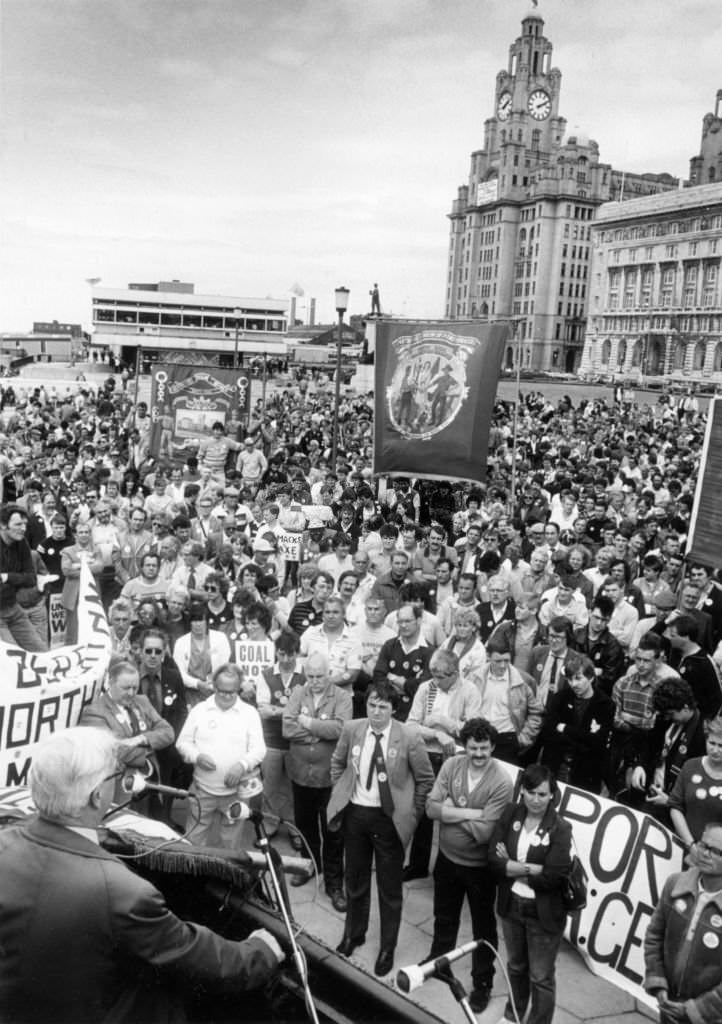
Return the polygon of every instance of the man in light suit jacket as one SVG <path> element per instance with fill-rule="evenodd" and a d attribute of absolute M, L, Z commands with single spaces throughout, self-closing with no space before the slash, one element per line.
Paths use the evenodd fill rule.
<path fill-rule="evenodd" d="M 426 798 L 432 787 L 434 776 L 423 739 L 418 729 L 391 719 L 397 694 L 393 686 L 383 681 L 371 683 L 367 699 L 367 719 L 353 720 L 345 724 L 331 759 L 332 794 L 327 809 L 329 828 L 343 828 L 346 860 L 345 874 L 347 913 L 343 938 L 336 951 L 349 957 L 355 948 L 364 943 L 369 917 L 372 860 L 375 856 L 381 928 L 380 951 L 374 968 L 376 976 L 387 975 L 392 969 L 401 918 L 404 851 L 424 811 Z"/>

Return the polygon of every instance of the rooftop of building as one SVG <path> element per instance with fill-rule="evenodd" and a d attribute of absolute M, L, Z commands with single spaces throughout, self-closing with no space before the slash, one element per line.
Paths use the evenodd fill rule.
<path fill-rule="evenodd" d="M 601 225 L 616 221 L 634 220 L 647 216 L 656 216 L 667 213 L 676 213 L 722 203 L 722 182 L 715 183 L 662 192 L 649 196 L 626 200 L 622 202 L 616 201 L 605 203 L 598 210 L 595 224 L 597 228 Z"/>

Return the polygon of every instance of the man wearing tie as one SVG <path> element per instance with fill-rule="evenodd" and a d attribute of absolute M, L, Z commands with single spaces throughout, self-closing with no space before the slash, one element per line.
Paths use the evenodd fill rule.
<path fill-rule="evenodd" d="M 79 725 L 106 728 L 118 738 L 118 759 L 120 764 L 146 773 L 147 761 L 153 765 L 155 780 L 160 776 L 155 753 L 174 744 L 174 734 L 172 726 L 160 716 L 147 697 L 139 693 L 139 671 L 132 661 L 121 659 L 112 663 L 108 671 L 107 690 L 83 710 Z M 116 786 L 115 802 L 121 802 L 127 798 L 121 787 L 120 778 Z M 150 801 L 149 807 L 155 817 L 161 809 L 157 801 Z"/>
<path fill-rule="evenodd" d="M 391 718 L 397 696 L 395 689 L 383 680 L 371 684 L 367 699 L 367 718 L 346 722 L 331 759 L 331 779 L 333 787 L 327 811 L 329 828 L 343 828 L 346 860 L 345 876 L 347 912 L 343 938 L 336 951 L 348 957 L 364 942 L 369 919 L 372 860 L 376 858 L 376 876 L 380 915 L 380 950 L 374 968 L 376 976 L 388 975 L 392 968 L 401 919 L 403 858 L 405 849 L 424 811 L 426 798 L 432 787 L 434 776 L 423 739 L 418 731 Z"/>

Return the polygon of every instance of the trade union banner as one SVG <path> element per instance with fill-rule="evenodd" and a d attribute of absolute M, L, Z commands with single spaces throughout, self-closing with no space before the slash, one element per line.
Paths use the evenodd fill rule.
<path fill-rule="evenodd" d="M 375 403 L 374 474 L 480 481 L 485 477 L 489 430 L 504 347 L 509 331 L 508 323 L 489 324 L 446 321 L 411 324 L 381 321 L 377 326 L 375 364 Z"/>
<path fill-rule="evenodd" d="M 656 1007 L 656 1001 L 645 993 L 643 987 L 644 968 L 643 945 L 646 929 L 667 877 L 683 868 L 683 847 L 679 838 L 650 816 L 570 785 L 559 784 L 560 799 L 556 809 L 572 826 L 575 850 L 588 874 L 588 900 L 585 908 L 568 917 L 565 937 L 579 952 L 592 972 L 619 987 L 650 1007 Z M 519 770 L 501 761 L 515 781 Z"/>
<path fill-rule="evenodd" d="M 722 401 L 714 398 L 709 405 L 706 431 L 690 524 L 687 546 L 688 558 L 694 561 L 699 561 L 716 568 L 722 567 L 722 504 L 719 499 L 722 492 Z"/>
<path fill-rule="evenodd" d="M 56 731 L 76 725 L 82 710 L 99 693 L 110 656 L 110 634 L 104 610 L 87 563 L 82 563 L 78 611 L 78 644 L 58 647 L 46 653 L 31 653 L 7 643 L 0 642 L 0 786 L 25 785 L 35 745 L 46 736 Z"/>
<path fill-rule="evenodd" d="M 150 450 L 156 460 L 181 463 L 196 449 L 201 441 L 212 438 L 212 424 L 218 421 L 222 422 L 232 440 L 247 417 L 250 397 L 250 379 L 240 370 L 210 369 L 180 364 L 153 365 L 151 377 L 151 423 Z"/>

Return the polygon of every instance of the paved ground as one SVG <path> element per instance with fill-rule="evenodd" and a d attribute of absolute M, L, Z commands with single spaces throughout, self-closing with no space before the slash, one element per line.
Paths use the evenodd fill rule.
<path fill-rule="evenodd" d="M 655 1017 L 625 992 L 592 974 L 574 949 L 564 943 L 558 964 L 557 977 L 557 1007 L 553 1024 L 647 1024 Z M 429 878 L 406 884 L 403 922 L 394 970 L 389 976 L 388 983 L 394 985 L 397 968 L 417 963 L 428 953 L 433 927 L 432 901 L 433 881 Z M 333 947 L 341 940 L 343 928 L 343 916 L 334 910 L 321 885 L 317 891 L 312 881 L 305 886 L 290 889 L 295 918 L 303 927 Z M 414 992 L 410 997 L 451 1024 L 462 1023 L 465 1018 L 447 987 L 438 981 L 428 981 Z M 378 950 L 378 913 L 374 896 L 372 907 L 372 920 L 366 944 L 355 951 L 354 959 L 371 973 Z M 502 1016 L 507 989 L 501 972 L 497 970 L 492 1000 L 486 1012 L 478 1018 L 480 1024 L 496 1024 Z M 457 976 L 468 989 L 470 985 L 470 962 L 465 958 L 457 962 L 454 969 Z M 471 940 L 470 920 L 465 910 L 459 937 L 459 945 Z M 289 852 L 284 839 L 278 839 L 276 843 L 281 853 Z"/>

